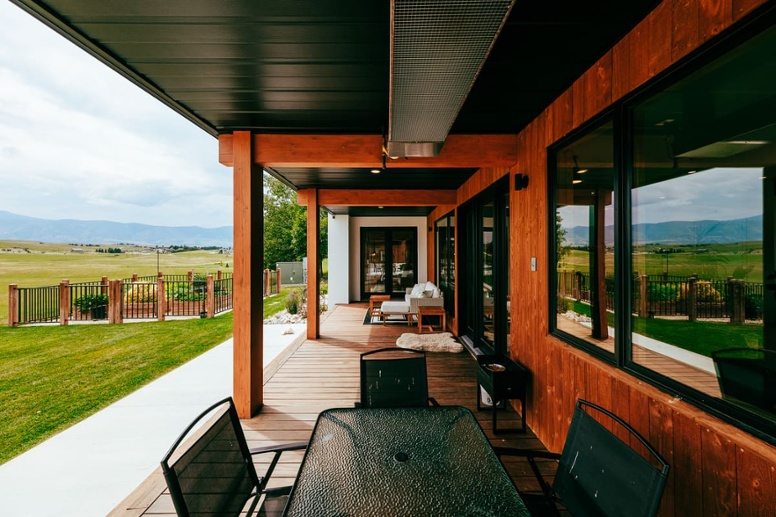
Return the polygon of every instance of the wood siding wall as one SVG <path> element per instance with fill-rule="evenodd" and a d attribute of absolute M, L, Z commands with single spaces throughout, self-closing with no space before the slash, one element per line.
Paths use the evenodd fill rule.
<path fill-rule="evenodd" d="M 511 192 L 510 231 L 511 354 L 531 370 L 533 377 L 526 422 L 550 450 L 561 450 L 576 399 L 587 398 L 623 416 L 657 447 L 671 465 L 671 472 L 660 515 L 692 516 L 729 515 L 776 515 L 776 448 L 548 335 L 548 258 L 547 147 L 728 27 L 764 2 L 757 0 L 666 0 L 570 87 L 517 137 L 518 158 L 510 173 L 529 175 L 529 188 Z M 458 191 L 458 203 L 463 203 L 504 175 L 502 169 L 483 169 Z M 530 271 L 530 258 L 537 257 L 538 271 Z"/>

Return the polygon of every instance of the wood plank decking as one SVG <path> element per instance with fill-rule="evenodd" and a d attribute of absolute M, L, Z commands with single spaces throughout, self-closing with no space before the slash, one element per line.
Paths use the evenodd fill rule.
<path fill-rule="evenodd" d="M 404 332 L 417 332 L 417 328 L 400 324 L 384 325 L 363 325 L 367 304 L 338 305 L 327 314 L 321 324 L 321 339 L 303 342 L 265 383 L 265 404 L 259 415 L 242 423 L 250 447 L 254 447 L 309 439 L 317 416 L 323 410 L 335 407 L 352 407 L 359 395 L 359 354 L 373 349 L 394 346 L 397 338 Z M 461 405 L 473 411 L 493 445 L 543 449 L 542 443 L 531 433 L 492 433 L 490 420 L 491 410 L 476 411 L 476 397 L 475 362 L 467 352 L 457 354 L 428 353 L 427 362 L 430 395 L 443 405 Z M 112 511 L 111 516 L 141 516 L 176 515 L 160 471 L 157 471 Z M 519 489 L 537 489 L 536 483 L 526 462 L 509 457 L 505 462 L 509 472 Z M 274 485 L 292 484 L 302 457 L 301 453 L 285 454 L 273 477 Z M 510 407 L 506 412 L 500 409 L 499 429 L 519 426 L 519 415 Z M 548 462 L 542 467 L 551 471 L 554 465 Z"/>

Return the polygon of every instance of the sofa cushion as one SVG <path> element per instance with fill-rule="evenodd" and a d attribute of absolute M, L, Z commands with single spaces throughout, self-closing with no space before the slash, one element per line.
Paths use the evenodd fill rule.
<path fill-rule="evenodd" d="M 422 296 L 422 295 L 425 290 L 425 284 L 415 284 L 410 294 L 411 297 L 418 297 Z"/>

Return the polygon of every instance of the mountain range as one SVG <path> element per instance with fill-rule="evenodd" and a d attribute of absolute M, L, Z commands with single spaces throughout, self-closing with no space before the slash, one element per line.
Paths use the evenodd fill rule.
<path fill-rule="evenodd" d="M 96 220 L 75 220 L 71 219 L 53 220 L 23 216 L 0 210 L 0 240 L 24 240 L 54 243 L 103 244 L 127 243 L 158 246 L 175 245 L 233 247 L 233 227 L 229 226 L 214 228 L 206 228 L 194 226 L 181 227 L 157 226 L 133 223 L 124 223 Z"/>
<path fill-rule="evenodd" d="M 763 224 L 762 215 L 752 217 L 722 221 L 714 220 L 692 221 L 673 221 L 658 223 L 644 223 L 633 225 L 632 237 L 634 245 L 654 244 L 673 245 L 700 244 L 719 244 L 752 241 L 761 241 L 763 237 Z M 577 226 L 566 229 L 565 246 L 583 246 L 588 244 L 589 238 L 589 226 Z M 613 245 L 614 239 L 614 226 L 605 226 L 605 239 L 606 245 Z"/>

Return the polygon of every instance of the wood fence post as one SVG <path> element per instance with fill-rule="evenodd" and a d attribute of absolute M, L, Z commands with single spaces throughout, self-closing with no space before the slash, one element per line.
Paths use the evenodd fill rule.
<path fill-rule="evenodd" d="M 742 280 L 730 279 L 728 290 L 732 300 L 732 308 L 730 316 L 731 320 L 730 323 L 735 324 L 743 324 L 745 321 L 745 296 L 744 281 Z"/>
<path fill-rule="evenodd" d="M 163 277 L 159 277 L 161 278 L 157 278 L 157 294 L 156 298 L 157 302 L 157 321 L 165 321 L 166 311 L 166 302 L 165 285 L 165 281 Z"/>
<path fill-rule="evenodd" d="M 187 273 L 187 279 L 190 283 L 191 282 L 194 280 L 194 274 L 193 270 L 189 270 Z"/>
<path fill-rule="evenodd" d="M 108 319 L 110 324 L 119 324 L 123 323 L 123 280 L 118 279 L 109 281 L 109 294 Z"/>
<path fill-rule="evenodd" d="M 281 280 L 281 268 L 277 268 L 276 271 L 277 279 L 276 284 L 277 282 L 277 293 L 280 294 L 281 292 L 282 281 Z"/>
<path fill-rule="evenodd" d="M 138 279 L 139 275 L 137 273 L 133 273 L 132 278 L 132 282 L 135 283 L 139 280 Z"/>
<path fill-rule="evenodd" d="M 101 279 L 101 286 L 100 293 L 103 294 L 108 294 L 109 290 L 109 280 L 107 276 L 103 276 Z"/>
<path fill-rule="evenodd" d="M 687 297 L 686 297 L 688 305 L 687 309 L 689 321 L 693 322 L 697 320 L 697 277 L 693 276 L 688 278 Z"/>
<path fill-rule="evenodd" d="M 62 280 L 59 285 L 59 315 L 60 325 L 68 325 L 70 308 L 70 295 L 69 280 Z"/>
<path fill-rule="evenodd" d="M 19 297 L 17 284 L 9 284 L 8 293 L 8 303 L 9 311 L 8 316 L 9 326 L 13 327 L 18 326 L 19 321 L 18 308 Z"/>
<path fill-rule="evenodd" d="M 649 275 L 643 275 L 639 277 L 639 285 L 640 299 L 638 309 L 638 313 L 639 317 L 644 318 L 648 317 L 648 285 Z"/>
<path fill-rule="evenodd" d="M 271 294 L 270 280 L 269 273 L 269 269 L 265 269 L 264 272 L 264 278 L 263 276 L 264 284 L 264 296 L 267 297 Z"/>
<path fill-rule="evenodd" d="M 214 279 L 213 275 L 208 275 L 207 278 L 206 309 L 208 319 L 209 318 L 213 318 L 215 314 L 215 307 L 214 284 Z"/>
<path fill-rule="evenodd" d="M 217 280 L 221 280 L 222 278 L 222 272 L 221 270 L 217 270 L 217 274 L 216 278 Z"/>

